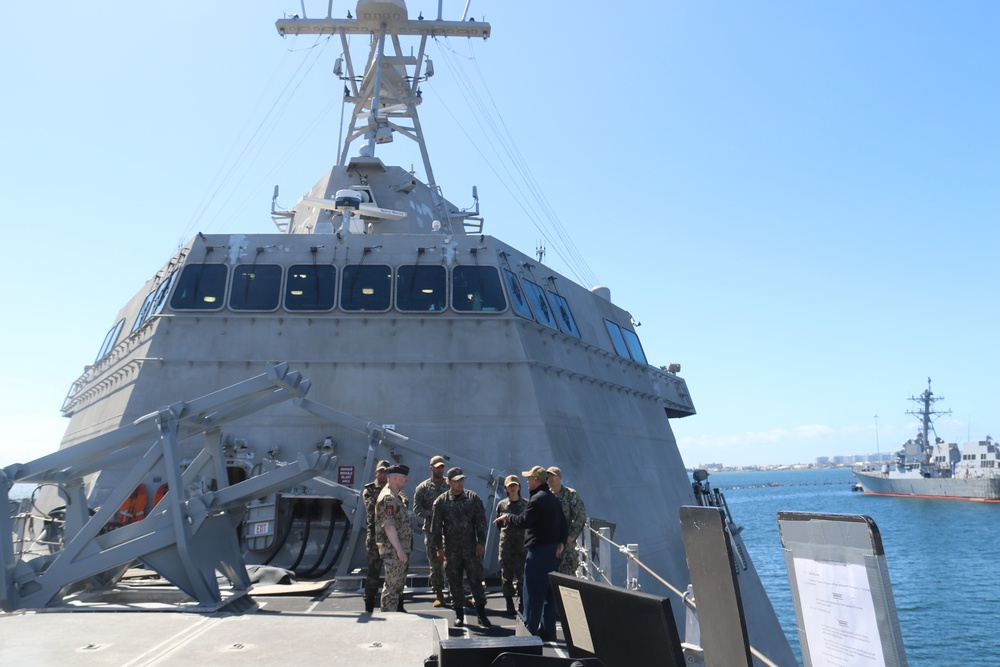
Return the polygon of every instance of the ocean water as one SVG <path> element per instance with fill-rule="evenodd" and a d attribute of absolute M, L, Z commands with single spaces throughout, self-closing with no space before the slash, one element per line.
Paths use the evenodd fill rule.
<path fill-rule="evenodd" d="M 878 497 L 851 491 L 853 479 L 848 469 L 712 473 L 708 481 L 723 491 L 736 524 L 744 527 L 742 535 L 782 625 L 798 657 L 800 650 L 792 600 L 777 522 L 778 511 L 792 511 L 866 515 L 875 520 L 881 534 L 907 659 L 910 665 L 994 667 L 1000 665 L 1000 632 L 994 614 L 1000 603 L 1000 543 L 996 531 L 1000 524 L 1000 503 L 981 503 L 954 500 Z"/>

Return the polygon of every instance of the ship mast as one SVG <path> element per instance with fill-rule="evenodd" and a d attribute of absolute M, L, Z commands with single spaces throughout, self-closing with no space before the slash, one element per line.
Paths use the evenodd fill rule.
<path fill-rule="evenodd" d="M 921 421 L 921 431 L 923 435 L 923 442 L 924 448 L 929 450 L 931 446 L 929 439 L 929 433 L 933 428 L 932 424 L 933 420 L 942 415 L 950 415 L 952 411 L 935 411 L 931 409 L 932 405 L 941 400 L 945 397 L 935 396 L 931 390 L 931 378 L 928 376 L 928 388 L 918 397 L 911 396 L 909 400 L 919 403 L 922 407 L 920 411 L 908 411 L 905 413 L 918 417 Z"/>
<path fill-rule="evenodd" d="M 461 21 L 425 20 L 421 14 L 417 20 L 409 20 L 404 0 L 361 0 L 356 7 L 356 19 L 349 11 L 347 19 L 295 17 L 277 20 L 276 27 L 280 35 L 326 34 L 340 35 L 344 54 L 342 62 L 339 58 L 333 71 L 345 82 L 344 101 L 354 105 L 345 142 L 338 158 L 338 166 L 347 165 L 350 145 L 358 140 L 363 142 L 359 151 L 361 158 L 374 158 L 377 145 L 391 143 L 397 134 L 414 141 L 419 146 L 428 185 L 433 189 L 436 185 L 417 112 L 421 99 L 420 83 L 433 75 L 432 63 L 424 56 L 427 39 L 431 37 L 490 37 L 491 28 L 488 23 L 471 20 Z M 349 35 L 368 35 L 372 41 L 363 77 L 357 77 L 348 42 Z M 417 55 L 405 53 L 399 39 L 402 35 L 420 37 Z"/>

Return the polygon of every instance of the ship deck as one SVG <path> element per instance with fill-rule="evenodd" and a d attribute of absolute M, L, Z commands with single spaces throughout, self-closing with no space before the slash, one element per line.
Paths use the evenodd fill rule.
<path fill-rule="evenodd" d="M 0 615 L 0 664 L 143 665 L 198 664 L 210 665 L 313 664 L 420 666 L 438 650 L 436 638 L 442 636 L 443 620 L 447 622 L 449 639 L 514 637 L 518 633 L 516 617 L 502 612 L 506 604 L 498 589 L 488 589 L 488 611 L 493 628 L 479 628 L 474 609 L 466 608 L 466 628 L 454 628 L 454 611 L 433 606 L 434 595 L 425 589 L 406 589 L 404 613 L 365 613 L 363 598 L 356 590 L 347 592 L 335 589 L 332 582 L 286 586 L 267 586 L 249 592 L 257 607 L 240 613 L 181 611 L 179 605 L 152 601 L 148 587 L 142 603 L 130 603 L 121 595 L 116 601 L 42 611 L 19 611 Z M 560 627 L 557 639 L 544 645 L 544 655 L 569 657 Z M 253 607 L 244 597 L 237 606 Z M 169 596 L 167 587 L 161 595 Z"/>

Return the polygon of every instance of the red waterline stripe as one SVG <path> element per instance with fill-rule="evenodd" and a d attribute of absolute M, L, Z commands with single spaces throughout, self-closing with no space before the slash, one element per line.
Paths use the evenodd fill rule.
<path fill-rule="evenodd" d="M 993 502 L 1000 502 L 1000 499 L 983 499 L 967 497 L 951 496 L 924 495 L 912 494 L 904 494 L 882 493 L 870 491 L 863 492 L 868 495 L 874 495 L 890 497 L 926 498 L 962 500 L 974 502 L 984 502 L 988 503 Z"/>

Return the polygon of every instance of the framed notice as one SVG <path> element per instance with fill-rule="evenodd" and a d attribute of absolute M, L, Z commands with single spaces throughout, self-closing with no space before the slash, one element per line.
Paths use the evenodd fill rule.
<path fill-rule="evenodd" d="M 903 667 L 907 664 L 880 533 L 874 521 L 868 516 L 779 512 L 778 522 L 788 572 L 805 667 Z"/>

